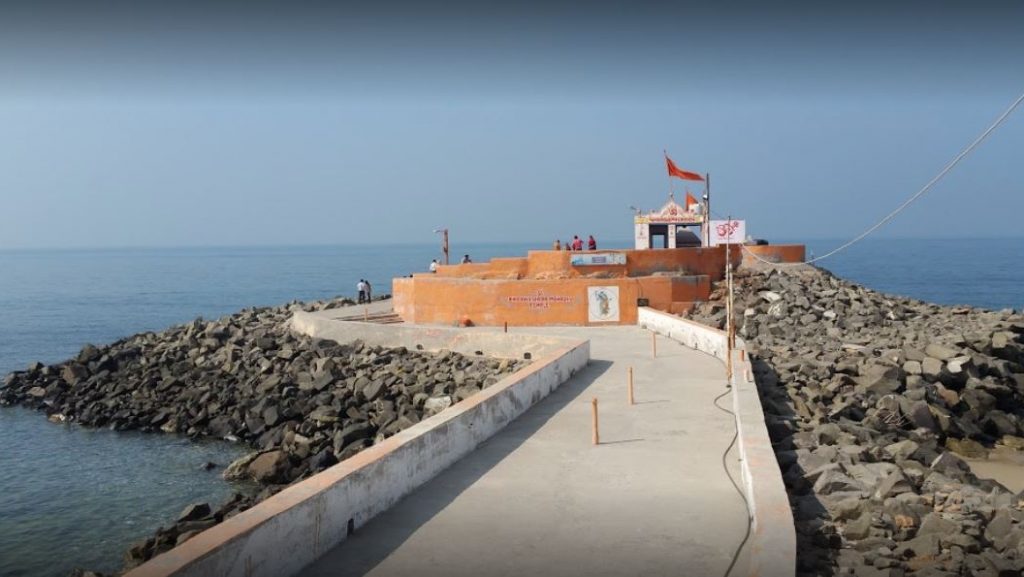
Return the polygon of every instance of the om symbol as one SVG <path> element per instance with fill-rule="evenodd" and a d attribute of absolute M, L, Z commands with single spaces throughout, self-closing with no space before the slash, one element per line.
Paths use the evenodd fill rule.
<path fill-rule="evenodd" d="M 716 230 L 719 237 L 724 238 L 730 238 L 735 231 L 739 228 L 739 222 L 734 220 L 735 221 L 728 221 L 724 223 L 717 225 Z"/>

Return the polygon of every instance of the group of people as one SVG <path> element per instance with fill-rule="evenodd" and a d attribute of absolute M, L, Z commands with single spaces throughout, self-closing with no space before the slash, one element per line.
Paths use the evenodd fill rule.
<path fill-rule="evenodd" d="M 584 250 L 582 238 L 575 234 L 572 241 L 567 241 L 563 244 L 560 240 L 556 239 L 553 244 L 553 250 L 581 251 Z M 597 250 L 597 243 L 593 235 L 589 235 L 587 242 L 587 250 Z"/>
<path fill-rule="evenodd" d="M 361 278 L 357 284 L 358 298 L 358 304 L 369 303 L 372 301 L 372 288 L 370 282 Z"/>
<path fill-rule="evenodd" d="M 437 268 L 440 264 L 437 259 L 432 259 L 432 260 L 429 266 L 429 270 L 432 274 L 437 272 Z M 465 264 L 473 262 L 468 254 L 465 254 L 461 260 L 461 264 Z"/>

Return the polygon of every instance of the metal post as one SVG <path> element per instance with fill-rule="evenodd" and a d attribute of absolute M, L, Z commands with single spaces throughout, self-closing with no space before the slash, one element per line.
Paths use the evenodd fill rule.
<path fill-rule="evenodd" d="M 657 358 L 657 333 L 653 331 L 651 332 L 652 336 L 652 358 Z"/>
<path fill-rule="evenodd" d="M 442 244 L 442 248 L 444 257 L 445 265 L 449 265 L 449 242 L 448 229 L 444 228 L 442 235 L 443 239 Z"/>
<path fill-rule="evenodd" d="M 705 212 L 704 217 L 705 227 L 705 246 L 710 246 L 710 241 L 711 233 L 710 228 L 711 224 L 710 193 L 710 173 L 705 173 Z"/>
<path fill-rule="evenodd" d="M 592 399 L 592 445 L 599 445 L 599 434 L 598 411 L 598 400 L 596 397 Z"/>
<path fill-rule="evenodd" d="M 629 405 L 634 405 L 634 386 L 633 371 L 633 367 L 630 366 L 628 369 L 628 399 Z"/>
<path fill-rule="evenodd" d="M 727 378 L 731 381 L 733 372 L 732 361 L 733 342 L 732 338 L 733 324 L 733 309 L 731 263 L 731 232 L 726 239 L 726 249 L 725 278 L 727 286 L 726 318 L 727 354 Z M 729 216 L 726 224 L 728 225 L 731 220 L 731 216 Z"/>

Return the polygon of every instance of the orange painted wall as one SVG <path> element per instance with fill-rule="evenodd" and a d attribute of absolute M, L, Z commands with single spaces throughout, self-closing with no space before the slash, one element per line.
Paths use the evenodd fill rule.
<path fill-rule="evenodd" d="M 506 322 L 511 326 L 552 325 L 588 325 L 587 286 L 619 286 L 620 324 L 635 324 L 637 317 L 637 297 L 647 298 L 651 306 L 668 311 L 675 301 L 692 301 L 705 299 L 711 286 L 707 277 L 692 280 L 661 277 L 607 279 L 501 280 L 483 280 L 459 278 L 418 276 L 396 279 L 393 284 L 394 310 L 409 323 L 453 325 L 466 318 L 476 325 L 499 326 Z"/>
<path fill-rule="evenodd" d="M 427 273 L 393 280 L 394 310 L 409 323 L 454 325 L 464 318 L 478 325 L 499 326 L 506 322 L 512 326 L 551 325 L 588 325 L 587 286 L 619 286 L 620 324 L 636 323 L 638 298 L 646 298 L 652 307 L 669 312 L 678 312 L 689 309 L 693 303 L 708 299 L 711 283 L 724 277 L 726 247 L 647 250 L 597 251 L 626 253 L 626 265 L 608 266 L 570 266 L 570 260 L 575 253 L 568 251 L 530 251 L 526 258 L 500 258 L 490 262 L 440 266 L 436 274 Z M 790 261 L 803 261 L 803 245 L 748 247 L 759 253 Z M 739 265 L 744 258 L 741 248 L 735 245 L 729 252 L 732 263 Z M 652 276 L 663 273 L 682 273 L 687 276 Z"/>
<path fill-rule="evenodd" d="M 436 276 L 485 279 L 507 279 L 512 278 L 547 279 L 631 277 L 643 277 L 658 272 L 682 272 L 686 274 L 706 274 L 716 281 L 724 276 L 725 254 L 724 247 L 694 248 L 640 250 L 584 251 L 603 253 L 613 252 L 626 254 L 626 265 L 592 266 L 573 266 L 569 263 L 576 252 L 546 250 L 530 251 L 525 258 L 501 258 L 483 263 L 444 265 L 438 267 Z M 734 263 L 739 264 L 741 255 L 734 255 Z"/>
<path fill-rule="evenodd" d="M 774 262 L 789 262 L 787 263 L 802 262 L 805 260 L 806 249 L 804 245 L 753 245 L 744 247 L 748 250 L 743 251 L 743 264 L 751 264 L 757 262 L 757 260 L 745 252 L 749 251 L 764 259 Z"/>

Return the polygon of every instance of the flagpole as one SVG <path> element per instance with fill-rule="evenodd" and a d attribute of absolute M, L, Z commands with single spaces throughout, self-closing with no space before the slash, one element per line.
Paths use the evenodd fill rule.
<path fill-rule="evenodd" d="M 672 197 L 673 193 L 673 185 L 672 176 L 670 172 L 667 172 L 668 176 L 668 180 L 670 185 L 670 197 Z M 665 157 L 666 161 L 666 167 L 667 169 L 668 158 L 667 154 L 667 150 L 663 149 L 663 153 Z"/>
<path fill-rule="evenodd" d="M 705 233 L 706 239 L 705 246 L 710 246 L 710 224 L 711 220 L 710 199 L 710 173 L 705 173 L 705 213 L 704 217 L 705 223 Z"/>

